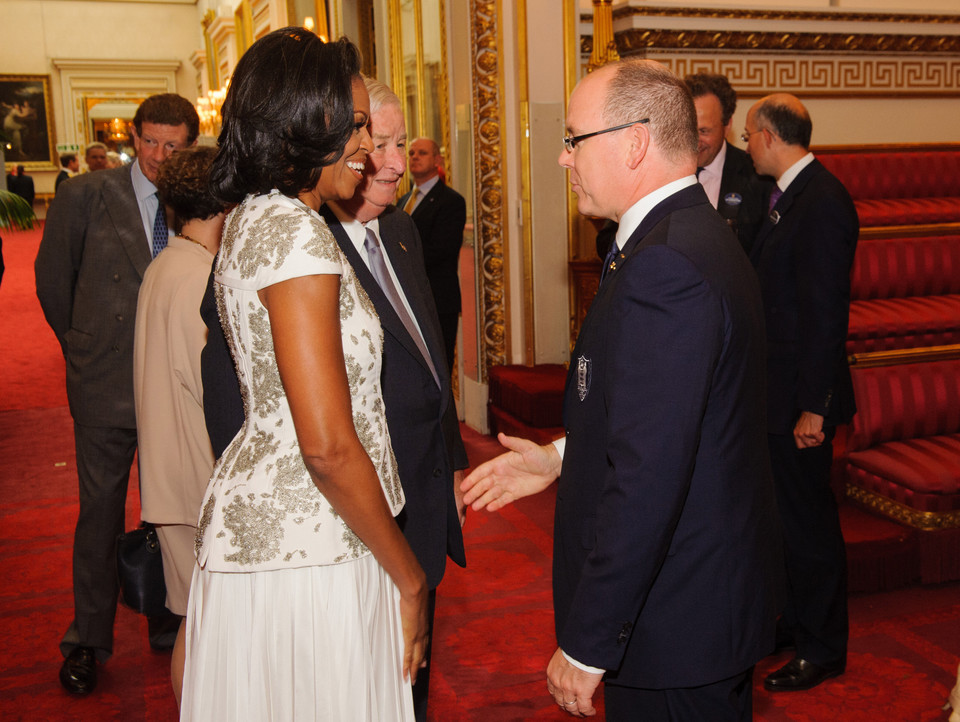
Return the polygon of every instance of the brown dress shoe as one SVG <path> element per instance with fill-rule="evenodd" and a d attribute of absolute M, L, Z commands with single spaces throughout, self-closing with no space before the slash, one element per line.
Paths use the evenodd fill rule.
<path fill-rule="evenodd" d="M 96 660 L 93 648 L 79 646 L 74 648 L 64 661 L 59 674 L 59 678 L 62 685 L 68 692 L 78 695 L 86 695 L 93 691 L 97 683 Z"/>
<path fill-rule="evenodd" d="M 842 662 L 827 666 L 821 666 L 800 658 L 795 658 L 781 668 L 767 676 L 764 681 L 764 688 L 769 691 L 798 691 L 811 689 L 827 679 L 838 676 L 844 672 L 846 663 Z"/>

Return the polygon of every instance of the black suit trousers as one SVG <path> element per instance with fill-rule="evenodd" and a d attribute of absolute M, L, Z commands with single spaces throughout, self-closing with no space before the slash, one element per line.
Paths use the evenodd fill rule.
<path fill-rule="evenodd" d="M 75 617 L 59 646 L 65 657 L 78 645 L 95 648 L 98 660 L 104 662 L 112 655 L 113 627 L 119 593 L 116 564 L 116 538 L 124 530 L 126 498 L 130 471 L 137 445 L 137 429 L 88 426 L 75 423 L 76 460 L 79 483 L 79 512 L 73 550 Z"/>
<path fill-rule="evenodd" d="M 830 470 L 832 462 L 832 444 L 835 428 L 826 427 L 826 440 L 820 447 L 797 450 L 792 434 L 769 434 L 768 438 L 778 506 L 782 523 L 787 577 L 787 601 L 781 622 L 795 642 L 797 656 L 817 664 L 826 666 L 845 661 L 848 636 L 846 555 L 836 500 L 830 485 Z"/>
<path fill-rule="evenodd" d="M 718 682 L 698 687 L 678 689 L 641 689 L 621 686 L 607 682 L 604 688 L 604 699 L 605 715 L 608 722 L 632 722 L 642 720 L 646 722 L 749 722 L 753 719 L 752 710 L 752 680 L 753 666 L 742 673 Z"/>

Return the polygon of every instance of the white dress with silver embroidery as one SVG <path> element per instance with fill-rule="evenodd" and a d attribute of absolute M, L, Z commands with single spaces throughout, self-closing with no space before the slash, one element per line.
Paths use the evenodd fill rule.
<path fill-rule="evenodd" d="M 206 492 L 197 534 L 198 567 L 193 580 L 187 620 L 187 652 L 181 720 L 412 720 L 411 686 L 400 675 L 403 646 L 398 593 L 390 578 L 317 489 L 304 464 L 274 355 L 269 317 L 256 292 L 291 278 L 320 274 L 339 274 L 341 335 L 350 389 L 355 430 L 379 474 L 384 495 L 395 515 L 404 502 L 387 428 L 380 384 L 382 334 L 377 313 L 321 216 L 297 200 L 276 193 L 247 197 L 228 217 L 217 265 L 217 297 L 221 321 L 233 354 L 244 399 L 246 423 L 219 460 Z"/>

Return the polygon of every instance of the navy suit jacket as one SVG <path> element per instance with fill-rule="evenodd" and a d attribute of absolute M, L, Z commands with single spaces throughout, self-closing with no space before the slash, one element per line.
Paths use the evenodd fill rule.
<path fill-rule="evenodd" d="M 555 624 L 560 648 L 580 662 L 608 670 L 607 679 L 629 687 L 674 688 L 712 683 L 742 672 L 774 648 L 775 619 L 779 608 L 782 559 L 764 423 L 764 333 L 760 291 L 750 263 L 698 184 L 666 198 L 648 214 L 618 255 L 615 270 L 608 272 L 585 319 L 571 361 L 564 401 L 566 442 L 555 515 L 554 574 Z"/>
<path fill-rule="evenodd" d="M 339 245 L 353 267 L 361 284 L 376 308 L 384 333 L 383 365 L 381 379 L 389 431 L 407 504 L 396 519 L 426 574 L 429 588 L 436 588 L 443 576 L 447 555 L 461 566 L 465 566 L 465 553 L 454 493 L 453 472 L 469 465 L 461 438 L 439 323 L 423 265 L 419 236 L 411 217 L 391 205 L 379 217 L 381 243 L 416 318 L 441 383 L 438 387 L 421 353 L 332 211 L 325 206 L 321 210 Z"/>
<path fill-rule="evenodd" d="M 824 416 L 826 426 L 847 423 L 856 410 L 845 346 L 848 328 L 850 296 L 850 273 L 860 226 L 854 205 L 843 184 L 816 159 L 793 180 L 764 221 L 751 256 L 760 278 L 766 316 L 768 344 L 768 421 L 770 433 L 790 434 L 801 411 L 808 411 Z"/>
<path fill-rule="evenodd" d="M 773 184 L 773 179 L 765 176 L 758 176 L 749 155 L 744 151 L 728 143 L 722 174 L 717 210 L 724 219 L 733 220 L 738 238 L 745 252 L 749 255 L 762 222 L 766 215 L 769 194 Z"/>
<path fill-rule="evenodd" d="M 136 428 L 133 388 L 133 361 L 134 327 L 139 290 L 143 275 L 152 258 L 131 179 L 131 165 L 120 168 L 81 175 L 62 185 L 49 209 L 35 266 L 38 297 L 46 319 L 61 345 L 66 361 L 66 387 L 72 417 L 79 424 L 117 428 Z"/>
<path fill-rule="evenodd" d="M 459 283 L 459 254 L 463 241 L 463 235 L 466 219 L 466 208 L 465 199 L 439 179 L 434 187 L 424 196 L 412 213 L 422 244 L 425 269 L 438 313 L 459 313 L 461 309 L 461 295 Z M 410 191 L 398 201 L 398 207 L 402 209 L 410 195 Z"/>
<path fill-rule="evenodd" d="M 377 310 L 384 333 L 384 343 L 381 382 L 389 432 L 407 504 L 396 519 L 426 575 L 429 588 L 436 588 L 442 579 L 447 555 L 462 567 L 466 557 L 453 488 L 453 472 L 468 466 L 445 362 L 438 322 L 423 268 L 417 232 L 409 216 L 390 206 L 380 217 L 381 242 L 421 329 L 442 385 L 438 387 L 425 360 L 331 209 L 323 205 L 321 213 Z M 237 377 L 217 314 L 211 277 L 201 308 L 210 333 L 201 357 L 205 421 L 217 456 L 241 428 L 244 416 Z"/>

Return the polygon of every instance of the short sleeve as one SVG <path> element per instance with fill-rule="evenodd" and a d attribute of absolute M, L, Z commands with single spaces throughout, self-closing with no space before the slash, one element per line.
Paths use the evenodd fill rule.
<path fill-rule="evenodd" d="M 344 260 L 335 239 L 324 219 L 300 202 L 274 191 L 264 196 L 249 197 L 231 214 L 224 231 L 223 248 L 217 276 L 218 281 L 234 288 L 250 290 L 259 290 L 289 279 L 311 275 L 342 275 Z"/>

